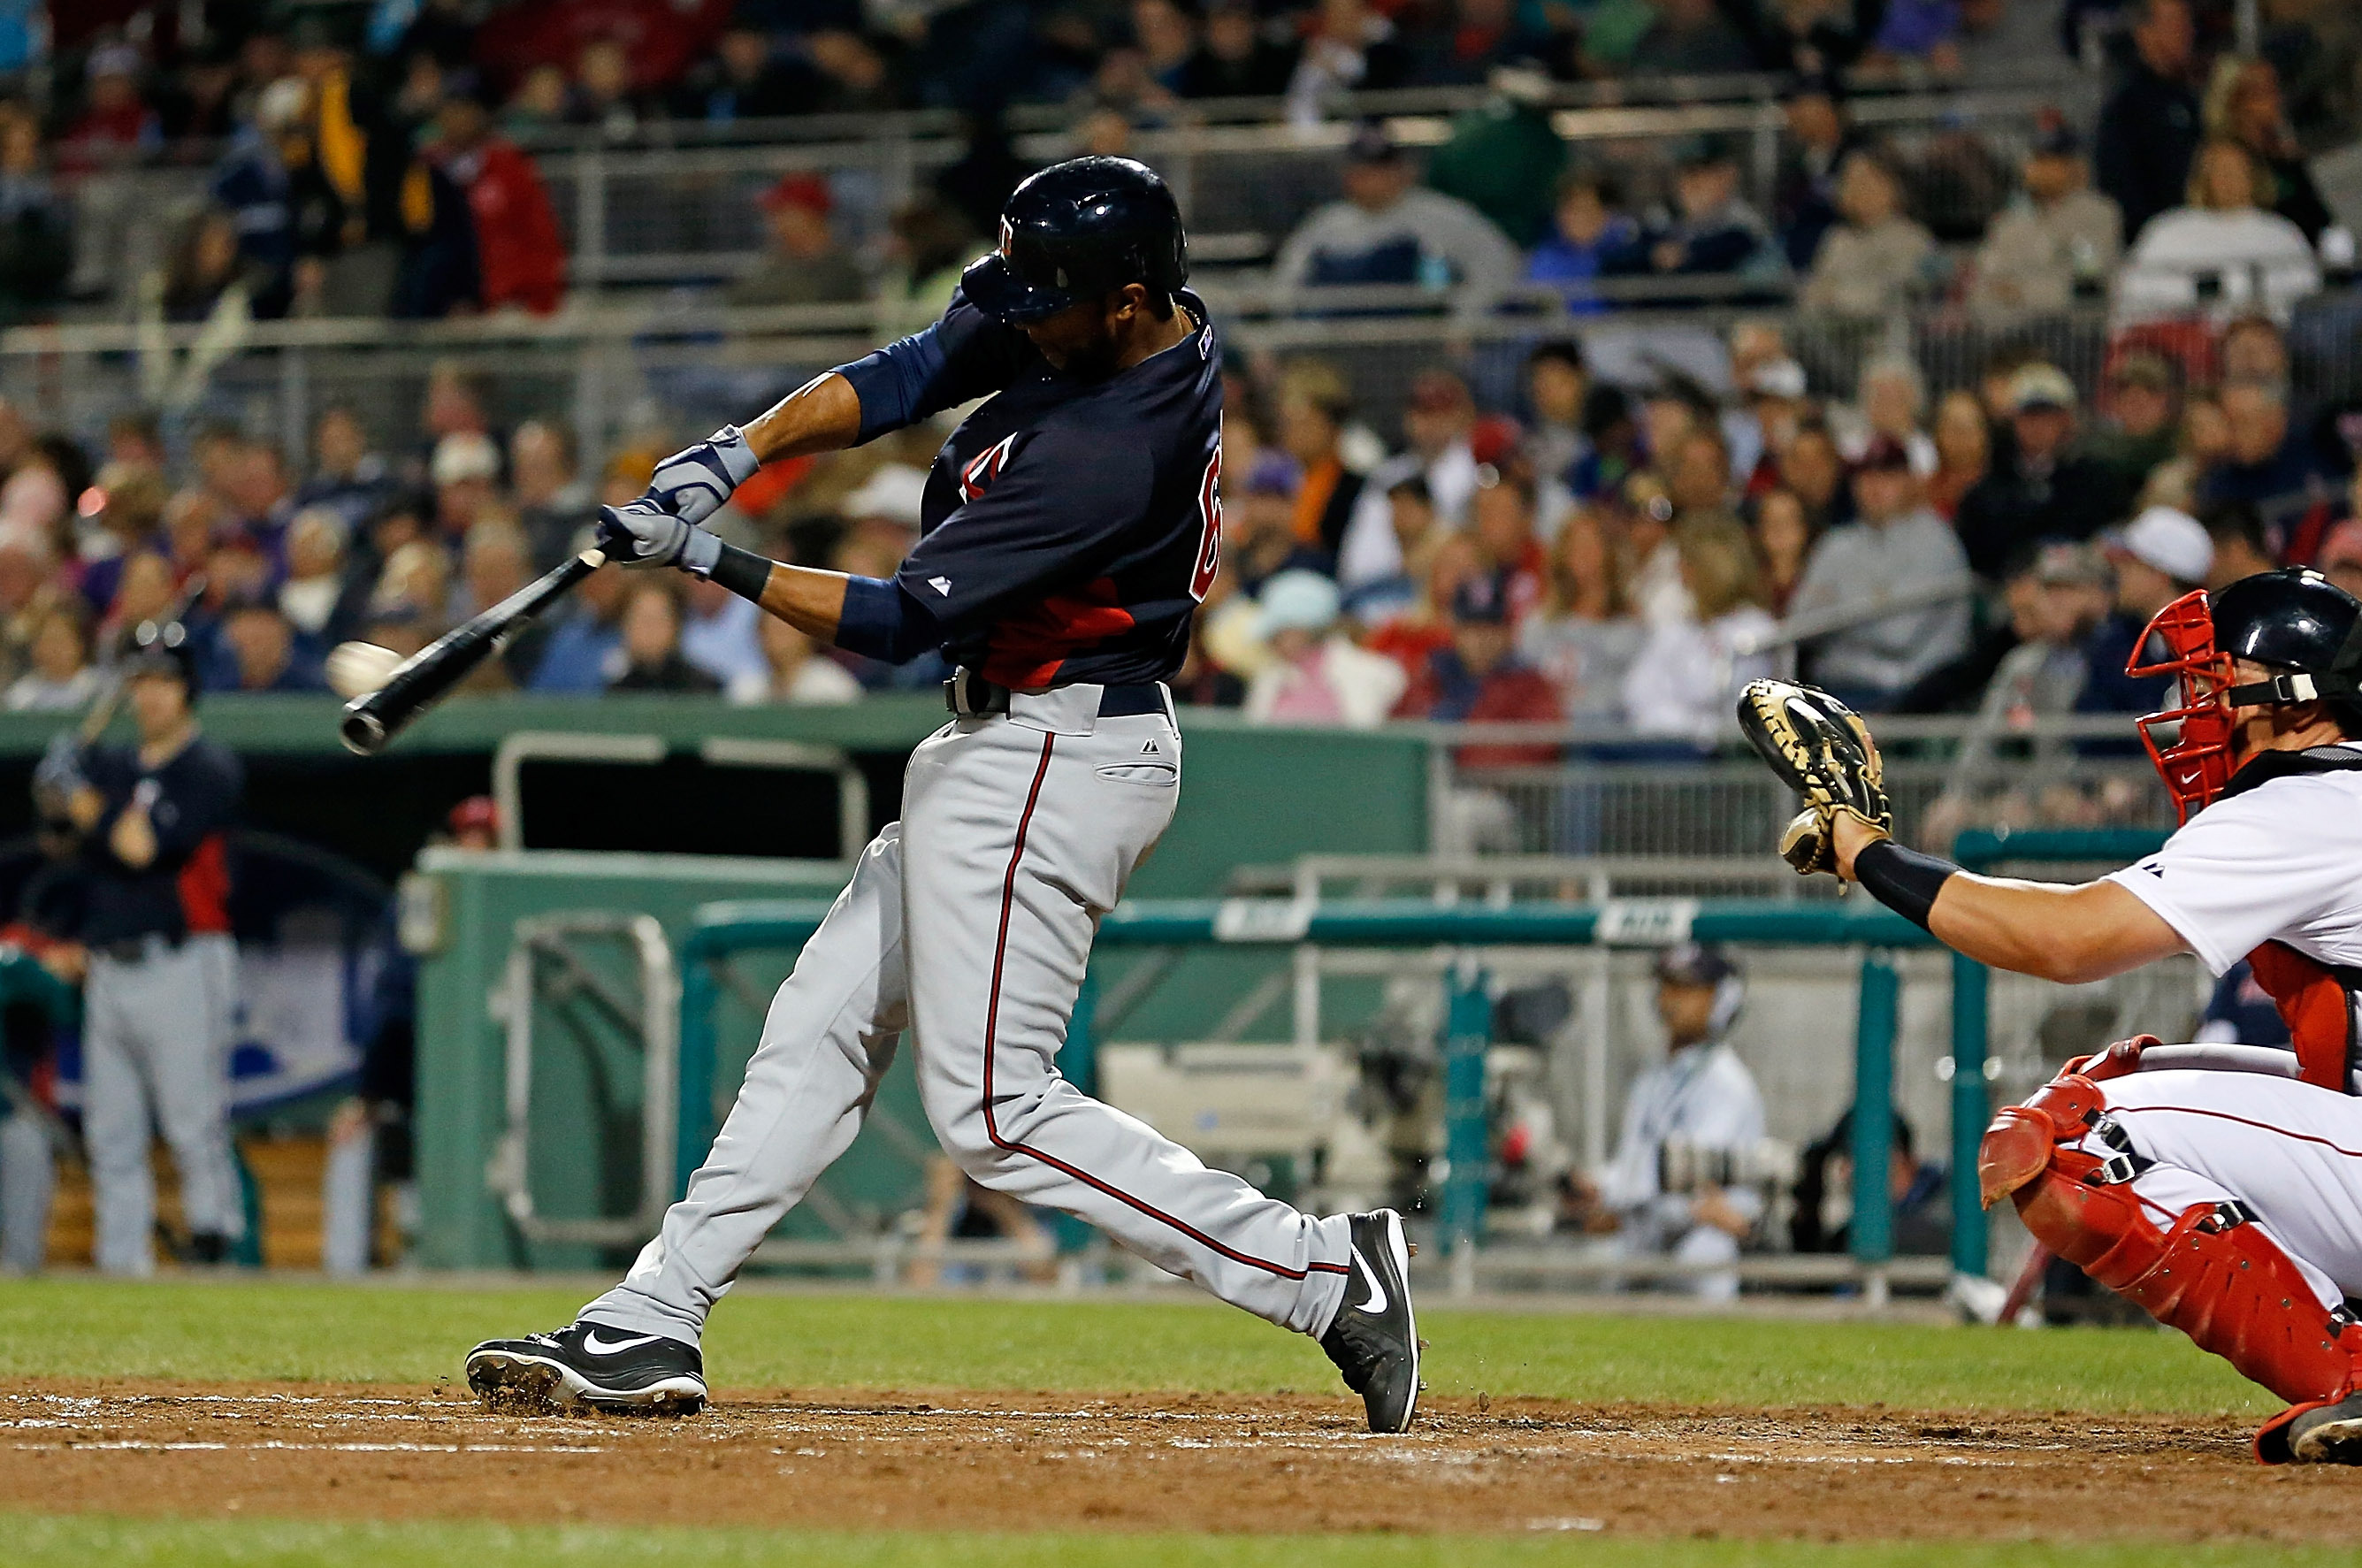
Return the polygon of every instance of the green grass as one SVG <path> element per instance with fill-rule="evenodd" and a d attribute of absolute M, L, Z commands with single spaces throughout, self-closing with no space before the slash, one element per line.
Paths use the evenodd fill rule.
<path fill-rule="evenodd" d="M 1428 1310 L 1422 1318 L 1434 1393 L 1684 1403 L 1887 1405 L 1904 1408 L 2263 1414 L 2274 1402 L 2177 1335 L 2132 1331 L 2020 1331 L 1865 1323 Z M 822 1387 L 1334 1392 L 1333 1370 L 1310 1343 L 1215 1304 L 939 1299 L 770 1293 L 733 1297 L 717 1311 L 705 1348 L 720 1392 Z M 271 1280 L 127 1285 L 78 1278 L 0 1282 L 0 1378 L 95 1376 L 419 1384 L 456 1375 L 463 1351 L 478 1339 L 568 1321 L 583 1299 L 576 1290 L 412 1288 Z"/>
<path fill-rule="evenodd" d="M 1515 1568 L 1563 1563 L 1596 1568 L 1860 1568 L 1870 1564 L 1937 1565 L 1946 1568 L 2308 1568 L 2362 1560 L 2355 1551 L 2308 1545 L 2160 1546 L 2141 1542 L 1876 1544 L 1629 1539 L 1578 1534 L 1541 1538 L 1263 1537 L 860 1534 L 671 1529 L 521 1528 L 470 1522 L 354 1525 L 269 1520 L 186 1522 L 2 1515 L 11 1568 L 179 1568 L 187 1563 L 236 1568 L 442 1568 L 461 1562 L 476 1568 L 677 1563 L 697 1568 L 749 1568 L 820 1563 L 846 1568 L 1164 1568 L 1216 1563 L 1225 1568 Z"/>

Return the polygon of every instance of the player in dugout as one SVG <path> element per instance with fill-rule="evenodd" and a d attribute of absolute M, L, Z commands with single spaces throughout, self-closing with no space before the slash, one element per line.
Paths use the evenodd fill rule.
<path fill-rule="evenodd" d="M 2184 595 L 2154 616 L 2129 673 L 2178 679 L 2174 706 L 2137 722 L 2182 823 L 2158 853 L 2102 878 L 2072 887 L 1987 878 L 1894 843 L 1875 745 L 1860 720 L 1821 691 L 1778 681 L 1753 682 L 1740 700 L 1740 723 L 1766 761 L 1806 800 L 1781 848 L 1799 872 L 1834 871 L 1971 959 L 2061 983 L 2090 984 L 2180 953 L 2191 953 L 2219 976 L 2246 957 L 2290 1028 L 2291 1048 L 2163 1043 L 2147 1034 L 2070 1061 L 2050 1083 L 1992 1121 L 1978 1156 L 1984 1201 L 2010 1198 L 2036 1240 L 2290 1403 L 2254 1439 L 2262 1463 L 2362 1463 L 2362 1075 L 2355 1010 L 2362 991 L 2362 604 L 2313 570 L 2291 567 Z"/>

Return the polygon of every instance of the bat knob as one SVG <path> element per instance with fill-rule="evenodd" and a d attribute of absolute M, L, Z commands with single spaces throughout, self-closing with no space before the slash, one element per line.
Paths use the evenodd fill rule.
<path fill-rule="evenodd" d="M 373 756 L 382 749 L 389 738 L 388 729 L 381 718 L 357 702 L 347 710 L 339 727 L 340 739 L 347 749 L 359 756 Z"/>

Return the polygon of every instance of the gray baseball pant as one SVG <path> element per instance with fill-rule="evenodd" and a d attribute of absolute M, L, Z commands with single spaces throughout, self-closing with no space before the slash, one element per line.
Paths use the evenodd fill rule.
<path fill-rule="evenodd" d="M 97 1264 L 105 1273 L 141 1275 L 152 1273 L 153 1181 L 149 1154 L 151 1120 L 171 1150 L 179 1176 L 182 1213 L 189 1231 L 237 1238 L 244 1232 L 243 1205 L 228 1131 L 227 1021 L 219 952 L 194 941 L 174 947 L 151 938 L 142 957 L 127 960 L 94 953 L 86 985 L 83 1036 L 83 1131 L 95 1198 Z"/>
<path fill-rule="evenodd" d="M 584 1320 L 697 1343 L 706 1318 L 757 1243 L 855 1137 L 902 1029 L 911 1029 L 922 1105 L 943 1146 L 979 1184 L 1082 1217 L 1152 1263 L 1273 1322 L 1307 1333 L 1325 1331 L 1341 1303 L 1351 1264 L 1346 1218 L 1314 1219 L 1201 1162 L 1143 1123 L 1079 1092 L 1055 1067 L 1098 922 L 1171 820 L 1177 797 L 1181 743 L 1169 713 L 1099 718 L 1100 687 L 1080 685 L 1013 700 L 1010 716 L 957 720 L 920 745 L 906 770 L 903 820 L 880 832 L 774 999 L 736 1100 L 705 1162 L 621 1285 L 583 1308 Z"/>
<path fill-rule="evenodd" d="M 0 1115 L 0 1274 L 32 1274 L 39 1271 L 45 1263 L 55 1176 L 54 1155 L 48 1130 L 34 1117 L 20 1110 Z"/>

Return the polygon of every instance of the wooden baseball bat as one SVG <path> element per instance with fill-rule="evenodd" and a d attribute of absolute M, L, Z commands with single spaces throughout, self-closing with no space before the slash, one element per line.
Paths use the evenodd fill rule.
<path fill-rule="evenodd" d="M 510 597 L 456 627 L 396 668 L 379 689 L 347 703 L 338 731 L 347 749 L 364 756 L 377 754 L 419 713 L 437 701 L 495 652 L 502 637 L 538 616 L 606 562 L 602 551 L 591 547 L 560 564 Z"/>

